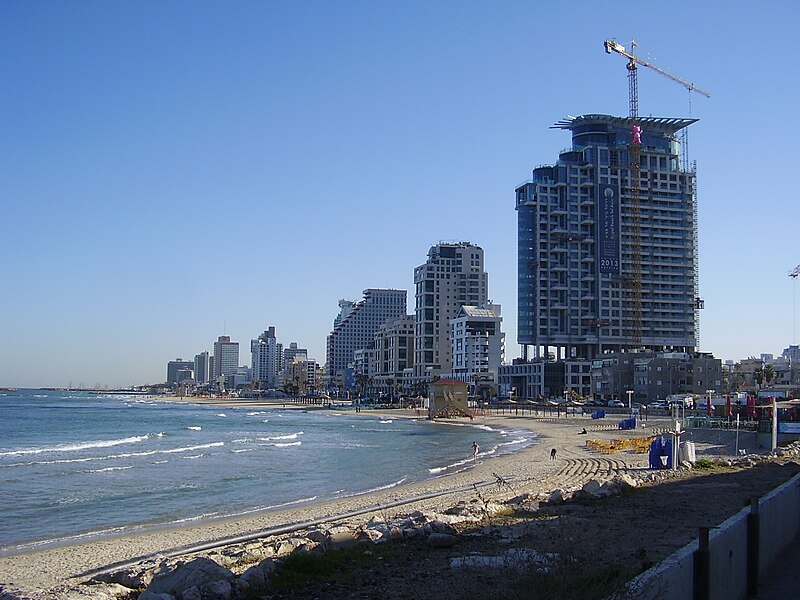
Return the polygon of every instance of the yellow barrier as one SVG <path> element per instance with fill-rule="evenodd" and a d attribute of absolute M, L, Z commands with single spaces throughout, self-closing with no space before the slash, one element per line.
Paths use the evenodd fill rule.
<path fill-rule="evenodd" d="M 593 450 L 601 453 L 608 454 L 620 451 L 629 451 L 643 454 L 649 452 L 650 445 L 657 436 L 652 436 L 648 437 L 642 437 L 627 439 L 617 439 L 607 440 L 587 439 L 586 446 Z"/>

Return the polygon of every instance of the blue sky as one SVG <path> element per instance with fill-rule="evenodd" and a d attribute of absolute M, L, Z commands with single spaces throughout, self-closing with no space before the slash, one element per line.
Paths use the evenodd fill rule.
<path fill-rule="evenodd" d="M 0 237 L 0 386 L 125 385 L 164 381 L 166 361 L 208 350 L 223 332 L 241 343 L 241 364 L 249 364 L 249 340 L 273 324 L 282 343 L 296 341 L 321 363 L 339 298 L 357 299 L 369 287 L 406 288 L 413 308 L 413 268 L 425 261 L 428 248 L 441 240 L 469 240 L 484 247 L 492 300 L 502 305 L 509 359 L 516 355 L 516 218 L 513 189 L 538 165 L 552 163 L 570 142 L 568 132 L 549 129 L 561 117 L 586 113 L 628 114 L 625 60 L 603 52 L 603 39 L 638 40 L 640 56 L 712 93 L 711 100 L 692 95 L 690 154 L 698 165 L 702 315 L 699 347 L 727 360 L 780 351 L 797 340 L 796 286 L 787 272 L 800 262 L 797 158 L 791 149 L 800 135 L 795 105 L 800 85 L 796 31 L 800 10 L 795 2 L 672 2 L 651 8 L 647 3 L 417 2 L 7 2 L 0 4 L 0 203 L 4 220 Z M 689 92 L 658 74 L 639 71 L 640 115 L 689 117 Z"/>

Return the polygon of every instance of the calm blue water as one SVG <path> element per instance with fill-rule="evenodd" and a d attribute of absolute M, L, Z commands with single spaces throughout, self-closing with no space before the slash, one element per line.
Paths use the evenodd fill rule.
<path fill-rule="evenodd" d="M 24 390 L 0 395 L 0 555 L 22 551 L 48 544 L 83 540 L 88 537 L 241 514 L 357 494 L 471 468 L 472 441 L 477 441 L 485 458 L 519 450 L 533 442 L 532 432 L 378 417 L 363 413 L 357 416 L 318 411 L 209 407 L 130 396 Z"/>

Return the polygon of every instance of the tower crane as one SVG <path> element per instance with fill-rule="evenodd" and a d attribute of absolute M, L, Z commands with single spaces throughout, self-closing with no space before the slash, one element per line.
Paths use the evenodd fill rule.
<path fill-rule="evenodd" d="M 629 89 L 629 115 L 631 123 L 631 139 L 628 147 L 629 161 L 629 181 L 631 204 L 632 248 L 631 289 L 632 311 L 632 347 L 637 350 L 641 345 L 641 229 L 640 185 L 640 159 L 642 130 L 638 123 L 638 65 L 649 68 L 679 84 L 691 91 L 695 91 L 707 97 L 711 96 L 693 84 L 689 83 L 638 57 L 633 53 L 637 44 L 634 39 L 631 43 L 631 52 L 627 51 L 625 47 L 614 39 L 604 41 L 605 52 L 609 54 L 615 52 L 628 59 L 627 65 Z"/>

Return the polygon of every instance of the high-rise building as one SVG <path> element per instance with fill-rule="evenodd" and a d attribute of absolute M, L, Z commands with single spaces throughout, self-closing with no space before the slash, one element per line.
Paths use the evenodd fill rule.
<path fill-rule="evenodd" d="M 284 386 L 288 383 L 290 384 L 294 382 L 290 379 L 289 366 L 296 357 L 303 360 L 308 360 L 308 353 L 306 348 L 299 348 L 297 342 L 291 342 L 288 348 L 281 346 L 281 354 L 279 370 L 279 380 Z"/>
<path fill-rule="evenodd" d="M 201 384 L 210 381 L 209 363 L 210 361 L 209 353 L 205 351 L 194 356 L 194 371 L 196 383 Z"/>
<path fill-rule="evenodd" d="M 239 359 L 239 342 L 232 342 L 229 336 L 219 336 L 217 341 L 214 344 L 214 375 L 216 379 L 222 376 L 229 377 L 234 375 L 237 371 Z"/>
<path fill-rule="evenodd" d="M 407 290 L 379 289 L 366 289 L 362 300 L 354 304 L 338 322 L 328 337 L 327 344 L 327 372 L 333 383 L 342 383 L 344 372 L 353 361 L 355 351 L 369 347 L 375 333 L 386 321 L 405 316 L 407 304 Z M 339 308 L 342 309 L 342 301 Z"/>
<path fill-rule="evenodd" d="M 194 363 L 190 361 L 185 361 L 181 358 L 177 358 L 174 360 L 167 363 L 167 384 L 175 384 L 187 379 L 191 379 L 194 366 Z"/>
<path fill-rule="evenodd" d="M 273 388 L 277 386 L 277 376 L 280 365 L 279 345 L 276 338 L 275 331 L 275 327 L 271 326 L 256 339 L 251 340 L 251 359 L 252 377 L 253 381 L 259 382 L 262 389 Z"/>
<path fill-rule="evenodd" d="M 571 131 L 572 147 L 561 152 L 555 165 L 534 168 L 531 181 L 516 188 L 516 208 L 518 215 L 518 341 L 523 347 L 523 357 L 547 359 L 590 360 L 602 354 L 634 348 L 657 352 L 693 352 L 696 345 L 699 301 L 697 281 L 697 214 L 694 170 L 682 170 L 678 132 L 696 121 L 692 119 L 641 117 L 637 122 L 642 129 L 640 173 L 630 174 L 628 148 L 633 121 L 629 118 L 592 114 L 563 119 L 553 127 Z M 632 177 L 638 177 L 640 226 L 637 232 L 632 193 Z M 634 291 L 636 248 L 640 257 L 640 295 Z M 585 374 L 577 384 L 585 383 Z"/>
<path fill-rule="evenodd" d="M 335 319 L 334 318 L 333 329 L 335 329 L 342 320 L 353 310 L 356 305 L 356 302 L 350 300 L 342 299 L 338 302 L 339 308 L 339 313 Z"/>
<path fill-rule="evenodd" d="M 477 306 L 488 302 L 488 275 L 484 270 L 484 252 L 480 247 L 467 242 L 446 243 L 442 242 L 430 248 L 426 263 L 415 268 L 414 272 L 415 292 L 415 341 L 414 378 L 418 381 L 430 381 L 434 375 L 451 372 L 452 366 L 452 357 L 450 320 L 456 317 L 462 305 Z"/>
<path fill-rule="evenodd" d="M 368 368 L 366 372 L 373 381 L 372 389 L 384 394 L 392 398 L 397 396 L 401 393 L 407 393 L 411 390 L 404 389 L 404 372 L 413 366 L 414 353 L 415 320 L 414 315 L 406 315 L 396 319 L 389 320 L 376 332 L 369 350 L 364 352 L 365 358 L 368 363 Z"/>
<path fill-rule="evenodd" d="M 496 393 L 499 380 L 498 373 L 504 357 L 504 334 L 501 330 L 501 307 L 497 304 L 489 303 L 481 306 L 462 306 L 456 316 L 451 320 L 452 332 L 451 336 L 453 364 L 451 378 L 468 383 L 472 394 L 490 397 Z"/>
<path fill-rule="evenodd" d="M 297 342 L 291 342 L 288 348 L 283 348 L 282 361 L 283 361 L 282 368 L 286 369 L 287 365 L 295 358 L 300 358 L 304 360 L 308 360 L 308 353 L 306 348 L 299 348 Z"/>

